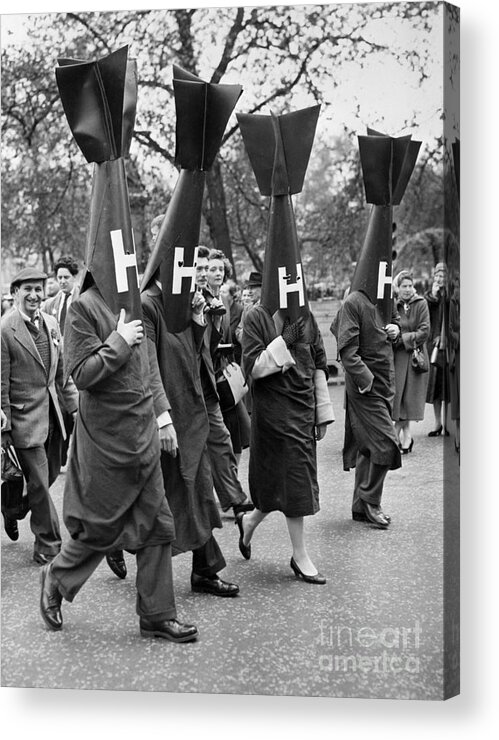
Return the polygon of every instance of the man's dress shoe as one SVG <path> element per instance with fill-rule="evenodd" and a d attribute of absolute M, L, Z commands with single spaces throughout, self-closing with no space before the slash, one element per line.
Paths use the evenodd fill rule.
<path fill-rule="evenodd" d="M 352 513 L 353 518 L 358 520 L 365 521 L 374 525 L 378 528 L 387 529 L 390 524 L 391 520 L 389 516 L 384 514 L 384 513 L 379 505 L 372 505 L 362 500 L 363 511 L 365 518 L 360 519 L 358 514 L 355 512 Z"/>
<path fill-rule="evenodd" d="M 181 623 L 175 619 L 154 621 L 141 617 L 140 620 L 140 634 L 144 637 L 158 637 L 166 639 L 170 641 L 179 643 L 196 640 L 198 636 L 198 632 L 196 626 Z"/>
<path fill-rule="evenodd" d="M 326 578 L 319 572 L 314 575 L 308 575 L 302 572 L 293 557 L 291 556 L 290 565 L 295 574 L 297 578 L 300 578 L 307 583 L 322 585 L 326 584 Z"/>
<path fill-rule="evenodd" d="M 207 593 L 223 597 L 231 597 L 236 596 L 239 592 L 239 586 L 235 584 L 226 582 L 222 580 L 217 576 L 211 578 L 192 573 L 191 576 L 191 587 L 193 591 Z"/>
<path fill-rule="evenodd" d="M 367 522 L 371 522 L 366 513 L 364 509 L 360 510 L 352 510 L 352 519 L 355 521 Z M 391 516 L 384 513 L 385 518 L 390 524 L 391 520 Z"/>
<path fill-rule="evenodd" d="M 106 555 L 106 560 L 108 565 L 111 570 L 117 577 L 121 579 L 125 579 L 127 575 L 127 570 L 126 563 L 124 559 L 124 555 L 122 550 L 116 550 Z"/>
<path fill-rule="evenodd" d="M 49 564 L 54 558 L 57 554 L 42 553 L 38 552 L 34 552 L 33 556 L 33 560 L 38 564 L 44 566 Z"/>
<path fill-rule="evenodd" d="M 51 577 L 51 565 L 46 565 L 41 569 L 40 578 L 41 588 L 40 605 L 40 609 L 42 617 L 48 628 L 55 631 L 62 630 L 63 622 L 61 610 L 62 596 L 58 589 L 57 585 Z"/>
<path fill-rule="evenodd" d="M 17 520 L 7 517 L 3 514 L 5 532 L 12 541 L 17 541 L 19 537 L 19 534 Z"/>
<path fill-rule="evenodd" d="M 245 559 L 249 560 L 251 557 L 251 544 L 245 545 L 243 540 L 244 536 L 243 519 L 245 513 L 238 513 L 236 517 L 235 523 L 238 527 L 240 535 L 238 545 L 241 553 Z"/>

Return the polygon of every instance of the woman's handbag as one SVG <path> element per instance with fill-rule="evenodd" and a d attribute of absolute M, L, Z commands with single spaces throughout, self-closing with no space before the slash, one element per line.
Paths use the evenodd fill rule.
<path fill-rule="evenodd" d="M 248 385 L 241 368 L 236 362 L 228 362 L 219 372 L 217 379 L 217 390 L 220 401 L 220 406 L 222 411 L 227 411 L 235 406 L 245 395 L 248 391 Z"/>
<path fill-rule="evenodd" d="M 23 519 L 29 511 L 28 497 L 24 489 L 24 477 L 14 447 L 10 444 L 2 448 L 1 453 L 1 477 L 2 481 L 1 490 L 1 511 L 8 519 Z"/>
<path fill-rule="evenodd" d="M 411 360 L 411 364 L 413 368 L 416 373 L 424 373 L 428 372 L 429 368 L 428 360 L 423 351 L 420 347 L 415 347 L 412 352 Z"/>

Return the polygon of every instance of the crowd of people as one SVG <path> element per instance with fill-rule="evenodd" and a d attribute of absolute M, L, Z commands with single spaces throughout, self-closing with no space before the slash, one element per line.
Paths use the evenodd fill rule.
<path fill-rule="evenodd" d="M 219 510 L 233 513 L 242 557 L 250 560 L 252 534 L 272 511 L 284 514 L 290 539 L 292 572 L 306 584 L 326 584 L 306 544 L 304 520 L 319 511 L 316 446 L 335 417 L 327 388 L 328 365 L 318 325 L 312 313 L 280 324 L 260 303 L 262 274 L 252 271 L 241 292 L 232 278 L 231 264 L 221 251 L 198 246 L 190 323 L 184 332 L 169 332 L 159 269 L 141 290 L 142 320 L 125 321 L 124 311 L 115 317 L 94 285 L 79 294 L 77 261 L 64 255 L 54 266 L 59 291 L 47 296 L 48 275 L 36 268 L 24 268 L 10 283 L 11 304 L 2 309 L 2 447 L 14 446 L 25 480 L 34 543 L 33 560 L 42 567 L 41 613 L 49 629 L 62 629 L 62 600 L 71 601 L 104 557 L 118 578 L 127 577 L 126 551 L 137 556 L 137 607 L 141 634 L 183 643 L 197 638 L 196 626 L 177 620 L 172 577 L 172 555 L 192 551 L 191 590 L 221 597 L 237 597 L 239 585 L 219 578 L 227 563 L 213 532 L 222 526 Z M 448 434 L 447 406 L 456 425 L 456 446 L 459 450 L 459 281 L 449 298 L 445 263 L 435 266 L 432 288 L 423 297 L 415 291 L 413 274 L 403 269 L 394 279 L 393 317 L 388 325 L 381 321 L 378 309 L 362 290 L 353 290 L 345 298 L 332 326 L 345 376 L 345 435 L 343 455 L 344 469 L 356 468 L 351 518 L 387 530 L 392 518 L 380 507 L 386 473 L 401 467 L 401 456 L 414 452 L 413 423 L 424 418 L 425 404 L 433 404 L 435 421 L 430 437 Z M 223 406 L 217 384 L 228 361 L 241 365 L 250 391 L 231 406 Z M 71 537 L 63 543 L 59 518 L 49 490 L 65 464 L 64 521 Z M 249 448 L 249 495 L 244 490 L 238 475 L 241 454 Z M 13 540 L 19 539 L 17 521 L 3 512 L 5 533 Z"/>

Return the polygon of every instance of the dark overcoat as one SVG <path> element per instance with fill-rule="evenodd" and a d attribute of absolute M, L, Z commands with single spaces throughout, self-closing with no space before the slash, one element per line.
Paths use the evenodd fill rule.
<path fill-rule="evenodd" d="M 71 374 L 80 393 L 79 406 L 68 463 L 64 493 L 63 514 L 65 524 L 72 537 L 80 540 L 92 549 L 104 551 L 123 549 L 134 552 L 145 547 L 172 542 L 175 536 L 173 518 L 165 496 L 160 461 L 159 435 L 149 383 L 149 365 L 146 341 L 131 348 L 116 330 L 118 316 L 113 314 L 95 287 L 91 287 L 72 303 L 66 319 L 64 349 L 65 374 Z"/>
<path fill-rule="evenodd" d="M 278 372 L 259 379 L 253 379 L 251 386 L 252 402 L 249 478 L 250 494 L 255 505 L 261 512 L 282 511 L 287 517 L 298 517 L 314 514 L 319 510 L 319 489 L 317 475 L 315 428 L 315 397 L 314 374 L 316 369 L 323 369 L 327 376 L 326 356 L 321 336 L 314 317 L 310 314 L 302 341 L 293 347 L 292 354 L 297 364 L 284 373 Z M 245 374 L 249 376 L 258 357 L 278 335 L 269 311 L 261 306 L 255 306 L 247 315 L 244 322 L 242 345 Z"/>
<path fill-rule="evenodd" d="M 395 393 L 392 412 L 392 418 L 397 421 L 408 420 L 423 420 L 424 414 L 429 373 L 417 373 L 412 366 L 411 361 L 413 351 L 416 346 L 423 351 L 427 364 L 429 363 L 426 343 L 430 332 L 430 319 L 426 299 L 416 294 L 405 302 L 400 300 L 396 303 L 400 318 L 401 333 L 394 347 L 395 381 Z"/>
<path fill-rule="evenodd" d="M 168 331 L 160 291 L 155 286 L 146 290 L 142 295 L 144 323 L 148 340 L 154 345 L 162 384 L 170 405 L 170 412 L 177 436 L 178 452 L 176 459 L 164 451 L 160 454 L 166 494 L 175 522 L 176 538 L 171 547 L 174 554 L 199 548 L 211 537 L 213 528 L 220 528 L 222 524 L 213 492 L 211 468 L 206 446 L 209 430 L 209 423 L 200 379 L 199 366 L 193 331 L 201 331 L 198 340 L 202 340 L 203 328 L 194 326 L 175 334 Z"/>
<path fill-rule="evenodd" d="M 345 434 L 343 452 L 343 463 L 345 471 L 355 467 L 358 451 L 377 464 L 394 470 L 401 466 L 401 456 L 391 417 L 395 386 L 395 380 L 392 344 L 383 327 L 384 323 L 378 307 L 372 303 L 366 295 L 359 291 L 354 291 L 346 297 L 335 322 L 338 350 L 345 372 Z M 372 388 L 365 393 L 360 392 L 369 387 L 372 380 Z"/>

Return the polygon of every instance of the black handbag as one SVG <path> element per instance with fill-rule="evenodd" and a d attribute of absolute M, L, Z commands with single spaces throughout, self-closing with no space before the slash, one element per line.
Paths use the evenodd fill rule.
<path fill-rule="evenodd" d="M 429 368 L 429 364 L 426 356 L 423 351 L 420 347 L 415 347 L 412 352 L 411 360 L 411 364 L 413 368 L 416 373 L 424 373 L 428 372 Z"/>
<path fill-rule="evenodd" d="M 29 511 L 28 497 L 25 491 L 23 474 L 14 447 L 10 444 L 2 447 L 1 454 L 1 476 L 2 480 L 1 489 L 1 511 L 8 519 L 23 519 Z"/>

